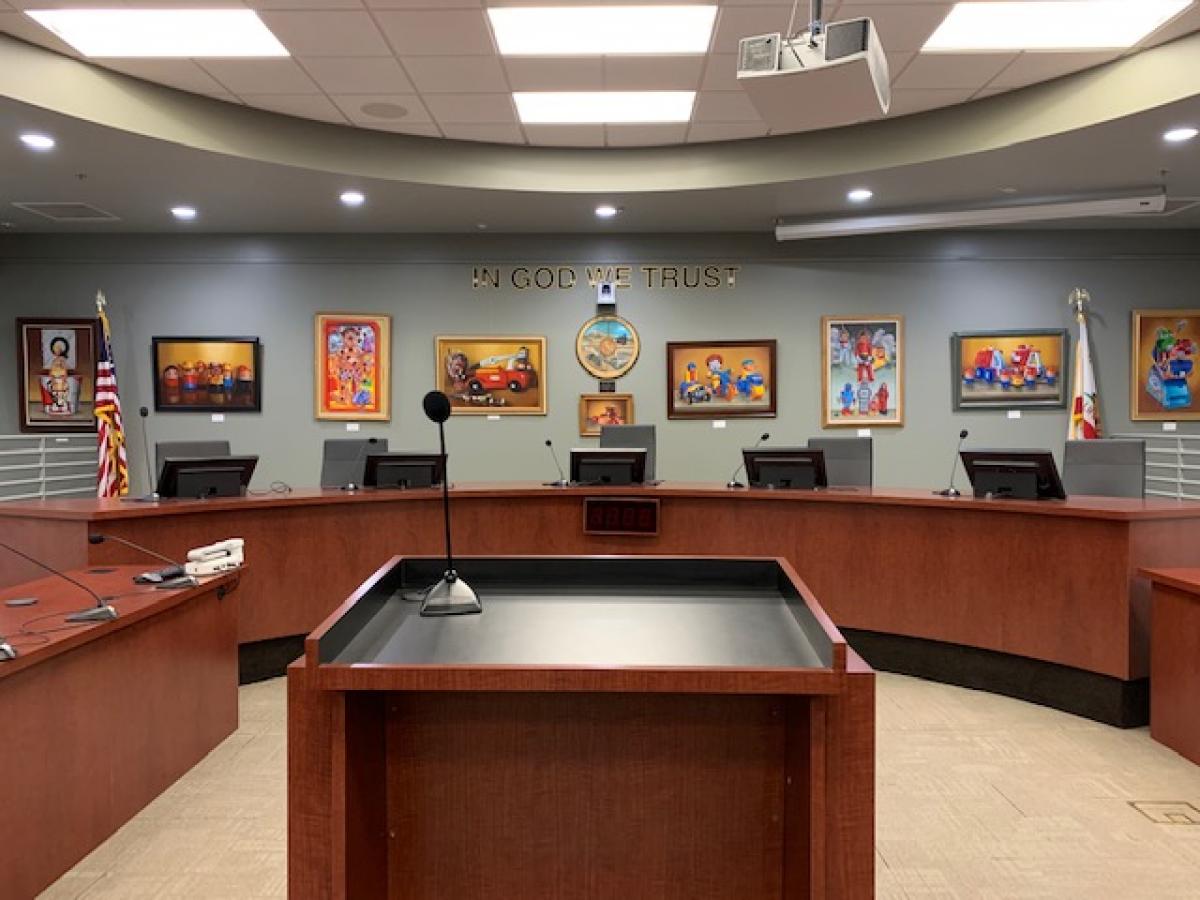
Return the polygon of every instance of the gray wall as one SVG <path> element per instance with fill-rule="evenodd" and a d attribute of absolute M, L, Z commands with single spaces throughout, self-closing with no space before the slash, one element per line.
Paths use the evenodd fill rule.
<path fill-rule="evenodd" d="M 343 425 L 313 418 L 312 328 L 315 311 L 387 312 L 393 316 L 393 418 L 389 424 L 363 425 L 361 434 L 387 436 L 398 449 L 435 447 L 436 431 L 421 414 L 420 399 L 433 383 L 435 333 L 531 333 L 548 335 L 548 417 L 455 417 L 448 426 L 454 480 L 535 479 L 553 475 L 542 441 L 549 435 L 562 449 L 587 442 L 577 436 L 577 395 L 597 388 L 573 357 L 575 332 L 594 311 L 594 294 L 585 284 L 570 291 L 472 291 L 472 265 L 716 262 L 741 265 L 736 291 L 621 291 L 619 312 L 636 324 L 643 342 L 642 357 L 618 388 L 635 394 L 638 421 L 659 426 L 659 476 L 674 480 L 726 480 L 743 446 L 767 429 L 776 443 L 798 443 L 820 432 L 820 316 L 827 313 L 901 313 L 907 320 L 906 423 L 902 429 L 876 428 L 876 483 L 900 486 L 940 486 L 945 480 L 956 431 L 969 427 L 975 446 L 1063 446 L 1065 411 L 1027 411 L 1016 421 L 999 412 L 955 414 L 951 410 L 948 335 L 955 330 L 1074 326 L 1064 298 L 1074 285 L 1088 287 L 1095 301 L 1091 320 L 1105 427 L 1128 431 L 1130 310 L 1136 307 L 1200 307 L 1200 234 L 1195 232 L 1029 231 L 888 237 L 778 245 L 767 235 L 570 237 L 544 236 L 212 236 L 0 237 L 0 347 L 14 348 L 13 318 L 23 315 L 89 315 L 97 288 L 109 297 L 136 489 L 144 487 L 136 407 L 151 403 L 150 336 L 158 334 L 257 334 L 264 342 L 264 402 L 262 414 L 229 414 L 221 425 L 204 414 L 163 413 L 150 418 L 151 439 L 228 438 L 236 451 L 261 454 L 256 487 L 277 479 L 299 486 L 316 484 L 322 438 L 347 436 Z M 665 344 L 667 340 L 777 337 L 780 416 L 773 420 L 730 420 L 725 431 L 706 423 L 665 419 Z M 14 364 L 0 364 L 0 433 L 16 432 Z M 1159 430 L 1159 423 L 1140 423 L 1140 430 Z"/>

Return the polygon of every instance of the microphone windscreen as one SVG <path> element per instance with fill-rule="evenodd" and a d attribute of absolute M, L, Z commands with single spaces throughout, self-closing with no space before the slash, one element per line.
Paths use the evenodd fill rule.
<path fill-rule="evenodd" d="M 450 417 L 451 411 L 450 399 L 444 393 L 435 390 L 426 394 L 423 400 L 424 412 L 430 420 L 436 423 L 443 423 Z"/>
<path fill-rule="evenodd" d="M 88 540 L 90 544 L 96 545 L 104 542 L 105 538 L 102 534 L 93 533 L 88 535 Z"/>
<path fill-rule="evenodd" d="M 965 440 L 968 436 L 968 432 L 967 428 L 960 431 L 960 440 Z"/>
<path fill-rule="evenodd" d="M 552 440 L 548 438 L 545 440 L 545 444 L 548 448 L 552 446 Z"/>
<path fill-rule="evenodd" d="M 768 433 L 763 433 L 760 438 L 760 440 L 764 442 L 770 439 L 770 434 Z"/>
<path fill-rule="evenodd" d="M 149 412 L 147 407 L 143 406 L 139 408 L 139 416 L 144 418 L 148 417 Z"/>

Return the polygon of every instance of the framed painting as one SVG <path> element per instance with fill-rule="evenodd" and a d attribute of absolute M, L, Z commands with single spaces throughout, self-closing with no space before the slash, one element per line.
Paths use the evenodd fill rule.
<path fill-rule="evenodd" d="M 589 393 L 580 395 L 579 408 L 579 434 L 584 437 L 599 437 L 601 427 L 607 425 L 620 425 L 635 424 L 633 395 L 626 393 Z"/>
<path fill-rule="evenodd" d="M 584 324 L 577 335 L 576 348 L 577 357 L 582 367 L 593 377 L 606 380 L 617 379 L 628 373 L 636 363 L 640 352 L 640 338 L 631 323 L 619 316 L 608 314 L 594 317 Z"/>
<path fill-rule="evenodd" d="M 452 414 L 545 415 L 547 411 L 546 338 L 542 336 L 439 336 L 435 338 L 436 387 L 450 398 Z"/>
<path fill-rule="evenodd" d="M 904 362 L 903 319 L 897 315 L 874 316 L 824 316 L 821 321 L 822 363 L 822 427 L 852 426 L 866 427 L 903 425 L 903 366 Z"/>
<path fill-rule="evenodd" d="M 1025 329 L 998 331 L 958 332 L 951 335 L 951 363 L 954 410 L 1033 408 L 1041 407 L 1066 408 L 1069 397 L 1069 366 L 1070 338 L 1065 329 Z"/>
<path fill-rule="evenodd" d="M 1200 340 L 1200 310 L 1196 309 L 1133 310 L 1131 373 L 1131 420 L 1147 420 L 1200 421 L 1200 398 L 1194 369 Z"/>
<path fill-rule="evenodd" d="M 19 430 L 24 433 L 46 433 L 95 432 L 97 423 L 94 415 L 95 401 L 95 376 L 99 345 L 99 327 L 97 319 L 55 318 L 17 318 L 16 322 L 18 406 Z"/>
<path fill-rule="evenodd" d="M 772 339 L 756 340 L 680 342 L 669 342 L 667 346 L 667 418 L 678 419 L 721 419 L 735 417 L 775 417 L 777 408 L 776 341 Z"/>
<path fill-rule="evenodd" d="M 261 345 L 257 337 L 159 337 L 152 337 L 152 350 L 154 381 L 154 407 L 157 412 L 259 412 L 262 404 L 261 365 Z"/>
<path fill-rule="evenodd" d="M 390 421 L 390 338 L 391 316 L 385 315 L 318 313 L 315 322 L 315 414 L 317 419 Z"/>

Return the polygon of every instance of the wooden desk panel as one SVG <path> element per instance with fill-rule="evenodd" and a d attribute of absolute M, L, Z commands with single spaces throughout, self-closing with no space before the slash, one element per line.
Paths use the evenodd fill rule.
<path fill-rule="evenodd" d="M 195 589 L 161 593 L 130 585 L 135 568 L 126 567 L 105 575 L 71 572 L 102 594 L 118 594 L 114 604 L 122 616 L 113 622 L 76 627 L 48 634 L 44 643 L 20 633 L 20 624 L 47 613 L 73 611 L 92 604 L 91 597 L 57 579 L 44 579 L 0 591 L 0 602 L 12 596 L 39 595 L 37 607 L 0 609 L 0 630 L 22 653 L 16 660 L 0 663 L 0 717 L 7 729 L 0 751 L 5 813 L 0 818 L 0 861 L 5 897 L 33 897 L 90 852 L 235 730 L 237 722 L 236 598 L 225 594 L 236 579 L 228 575 Z M 29 626 L 47 628 L 60 623 L 52 619 Z"/>
<path fill-rule="evenodd" d="M 1151 736 L 1195 763 L 1200 764 L 1200 569 L 1151 569 L 1144 572 L 1153 584 L 1151 622 Z"/>

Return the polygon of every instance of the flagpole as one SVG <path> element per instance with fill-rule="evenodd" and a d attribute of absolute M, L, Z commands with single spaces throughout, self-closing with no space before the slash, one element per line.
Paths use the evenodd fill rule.
<path fill-rule="evenodd" d="M 1097 400 L 1097 388 L 1091 356 L 1087 330 L 1086 309 L 1091 302 L 1090 293 L 1085 289 L 1077 286 L 1068 294 L 1067 303 L 1072 309 L 1079 328 L 1079 334 L 1073 373 L 1072 393 L 1067 435 L 1068 440 L 1101 438 L 1101 428 Z"/>

